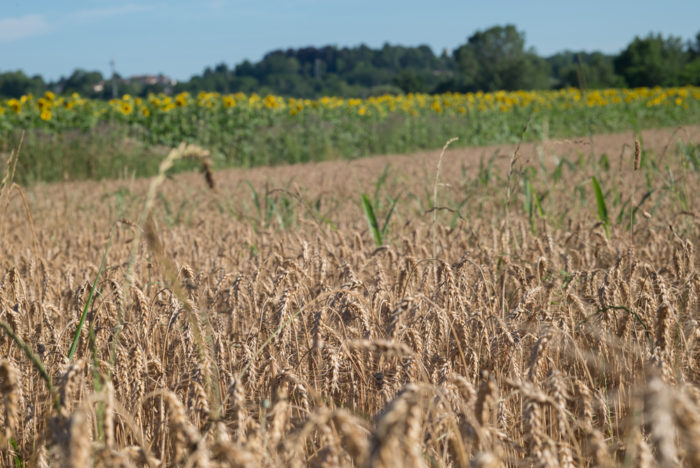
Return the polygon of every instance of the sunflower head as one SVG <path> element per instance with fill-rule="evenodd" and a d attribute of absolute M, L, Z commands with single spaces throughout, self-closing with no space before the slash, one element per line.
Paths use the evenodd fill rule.
<path fill-rule="evenodd" d="M 188 95 L 186 92 L 182 92 L 175 97 L 175 103 L 177 107 L 183 107 L 187 105 L 187 99 Z"/>
<path fill-rule="evenodd" d="M 18 100 L 13 98 L 9 100 L 7 104 L 10 108 L 15 114 L 19 114 L 21 111 L 22 107 L 22 103 Z"/>
<path fill-rule="evenodd" d="M 131 102 L 125 101 L 121 103 L 120 108 L 119 108 L 121 113 L 125 115 L 130 115 L 133 111 L 133 106 Z"/>
<path fill-rule="evenodd" d="M 234 97 L 229 95 L 228 96 L 224 96 L 222 99 L 224 107 L 228 108 L 232 108 L 236 106 L 236 101 Z"/>

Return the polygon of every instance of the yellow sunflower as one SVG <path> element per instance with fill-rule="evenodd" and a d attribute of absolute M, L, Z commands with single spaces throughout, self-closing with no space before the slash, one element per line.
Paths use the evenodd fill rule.
<path fill-rule="evenodd" d="M 187 103 L 187 94 L 188 93 L 185 92 L 178 94 L 175 99 L 175 104 L 179 107 L 184 107 Z"/>
<path fill-rule="evenodd" d="M 20 101 L 14 98 L 9 100 L 7 104 L 14 113 L 17 114 L 21 112 L 22 105 Z"/>
<path fill-rule="evenodd" d="M 131 102 L 125 101 L 121 103 L 120 108 L 121 113 L 125 115 L 130 115 L 133 111 L 133 106 Z"/>
<path fill-rule="evenodd" d="M 229 95 L 228 96 L 224 96 L 222 99 L 224 107 L 228 108 L 232 108 L 236 106 L 236 101 L 234 97 Z"/>

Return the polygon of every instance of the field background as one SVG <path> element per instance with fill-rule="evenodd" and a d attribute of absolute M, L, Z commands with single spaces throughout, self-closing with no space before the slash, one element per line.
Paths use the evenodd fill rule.
<path fill-rule="evenodd" d="M 215 168 L 248 167 L 328 160 L 355 159 L 371 155 L 412 152 L 440 148 L 449 138 L 460 138 L 452 146 L 475 146 L 587 136 L 604 133 L 693 124 L 700 121 L 700 88 L 693 86 L 581 90 L 573 88 L 555 90 L 383 95 L 366 98 L 321 97 L 316 99 L 289 98 L 277 95 L 225 94 L 213 92 L 181 93 L 174 96 L 152 94 L 142 97 L 127 95 L 111 100 L 88 99 L 78 94 L 58 96 L 49 91 L 36 96 L 30 94 L 0 102 L 0 150 L 8 153 L 22 142 L 22 156 L 16 167 L 15 180 L 21 183 L 151 176 L 157 173 L 159 164 L 170 148 L 184 141 L 206 147 L 210 152 L 211 163 Z M 197 165 L 178 160 L 173 171 L 189 170 Z"/>
<path fill-rule="evenodd" d="M 683 127 L 488 147 L 453 149 L 364 159 L 217 171 L 208 178 L 193 172 L 166 178 L 47 183 L 14 187 L 9 170 L 0 192 L 0 356 L 2 465 L 85 466 L 91 460 L 102 466 L 396 466 L 666 466 L 699 464 L 700 284 L 694 247 L 698 243 L 700 126 Z M 192 146 L 170 155 L 190 155 L 207 175 L 211 157 Z"/>

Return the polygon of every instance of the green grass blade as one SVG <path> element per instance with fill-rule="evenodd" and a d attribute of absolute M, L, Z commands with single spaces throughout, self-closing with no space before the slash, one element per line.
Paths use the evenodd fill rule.
<path fill-rule="evenodd" d="M 264 225 L 265 227 L 269 226 L 270 222 L 275 215 L 277 211 L 277 199 L 270 196 L 267 190 L 264 198 L 265 202 L 264 207 L 265 205 L 264 212 Z"/>
<path fill-rule="evenodd" d="M 383 240 L 386 236 L 386 234 L 388 229 L 389 223 L 393 214 L 395 208 L 400 197 L 400 194 L 399 197 L 398 197 L 392 201 L 392 204 L 385 218 L 385 220 L 383 225 L 381 229 L 381 236 Z"/>
<path fill-rule="evenodd" d="M 453 215 L 452 220 L 450 224 L 450 229 L 454 229 L 456 227 L 457 221 L 458 219 L 462 218 L 461 214 L 461 210 L 465 205 L 466 203 L 470 201 L 471 198 L 472 197 L 468 196 L 462 200 L 457 207 Z"/>
<path fill-rule="evenodd" d="M 607 233 L 609 225 L 609 219 L 608 212 L 604 195 L 598 182 L 595 176 L 593 176 L 592 179 L 597 205 L 598 216 L 600 221 L 604 224 Z"/>
<path fill-rule="evenodd" d="M 694 172 L 700 171 L 700 144 L 693 145 L 693 144 L 688 145 L 682 144 L 682 154 L 685 155 L 690 163 L 691 167 Z"/>
<path fill-rule="evenodd" d="M 374 206 L 378 208 L 380 207 L 380 199 L 379 194 L 382 188 L 385 184 L 388 176 L 388 172 L 391 166 L 390 162 L 389 164 L 386 164 L 382 173 L 378 179 L 375 185 L 374 202 Z"/>
<path fill-rule="evenodd" d="M 532 219 L 533 211 L 533 191 L 532 186 L 529 181 L 525 180 L 524 187 L 523 208 L 528 217 Z"/>
<path fill-rule="evenodd" d="M 631 217 L 632 215 L 632 211 L 627 209 L 630 203 L 629 199 L 623 203 L 621 208 L 620 209 L 616 218 L 616 222 L 617 224 L 621 224 L 624 220 L 625 216 L 629 211 Z"/>
<path fill-rule="evenodd" d="M 85 305 L 69 351 L 68 360 L 70 362 L 75 354 L 81 331 L 85 321 L 87 313 L 92 302 L 99 278 L 106 262 L 107 255 L 113 239 L 114 230 L 111 231 L 110 237 L 101 262 L 98 272 L 94 281 L 87 301 Z"/>
<path fill-rule="evenodd" d="M 371 203 L 368 197 L 364 194 L 362 194 L 362 203 L 365 215 L 368 222 L 369 227 L 375 240 L 376 246 L 381 246 L 383 243 L 382 235 Z"/>
<path fill-rule="evenodd" d="M 20 453 L 20 448 L 17 443 L 15 439 L 11 437 L 9 442 L 15 452 L 15 453 L 12 457 L 14 461 L 15 465 L 16 468 L 20 468 L 24 466 L 23 463 Z"/>
<path fill-rule="evenodd" d="M 54 409 L 60 409 L 60 402 L 58 394 L 56 390 L 53 386 L 51 377 L 40 359 L 24 341 L 18 336 L 14 332 L 10 325 L 4 321 L 0 321 L 0 328 L 4 329 L 9 336 L 16 344 L 21 349 L 22 349 L 27 357 L 32 363 L 34 367 L 45 382 L 53 400 Z"/>
<path fill-rule="evenodd" d="M 541 197 L 537 195 L 533 188 L 532 193 L 533 193 L 534 205 L 537 210 L 537 211 L 542 218 L 546 217 L 546 214 L 543 208 L 541 203 L 549 193 L 549 191 L 545 191 L 542 195 Z"/>
<path fill-rule="evenodd" d="M 262 216 L 262 211 L 260 203 L 260 200 L 257 192 L 253 186 L 249 181 L 246 181 L 246 182 L 250 189 L 252 193 L 253 197 L 253 201 L 256 208 L 256 210 L 258 214 L 258 219 L 261 220 Z"/>

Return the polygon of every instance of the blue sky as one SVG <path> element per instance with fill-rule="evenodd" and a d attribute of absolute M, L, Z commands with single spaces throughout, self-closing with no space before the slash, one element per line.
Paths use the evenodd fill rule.
<path fill-rule="evenodd" d="M 177 79 L 186 79 L 210 66 L 223 62 L 232 65 L 245 59 L 258 60 L 268 51 L 281 48 L 328 45 L 351 46 L 363 43 L 376 48 L 386 42 L 402 45 L 428 44 L 436 53 L 462 44 L 473 32 L 497 25 L 514 24 L 525 33 L 528 46 L 533 46 L 541 56 L 564 50 L 598 50 L 608 53 L 618 53 L 633 37 L 655 32 L 690 39 L 700 30 L 700 0 L 587 0 L 574 2 L 562 0 L 496 1 L 475 2 L 463 0 L 428 1 L 334 0 L 219 0 L 186 1 L 48 0 L 0 0 L 0 71 L 20 69 L 29 74 L 40 74 L 52 80 L 80 68 L 108 73 L 110 59 L 114 59 L 118 73 L 125 76 L 160 72 Z"/>

